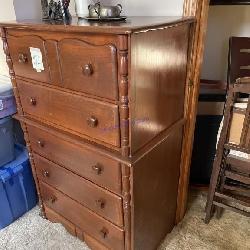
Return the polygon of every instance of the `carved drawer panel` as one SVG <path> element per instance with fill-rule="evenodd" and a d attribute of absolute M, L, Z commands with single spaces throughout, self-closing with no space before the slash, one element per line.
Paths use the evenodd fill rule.
<path fill-rule="evenodd" d="M 8 39 L 8 44 L 11 57 L 16 75 L 29 78 L 35 80 L 43 82 L 50 82 L 49 66 L 48 65 L 45 44 L 44 40 L 37 36 L 26 36 L 20 37 L 10 36 Z M 34 53 L 32 48 L 35 48 Z M 34 69 L 33 64 L 36 65 Z M 32 54 L 33 56 L 33 62 L 32 59 Z M 43 69 L 38 70 L 42 67 Z M 36 71 L 36 66 L 38 67 Z"/>
<path fill-rule="evenodd" d="M 9 36 L 8 41 L 9 48 L 15 72 L 17 76 L 35 80 L 73 90 L 82 92 L 107 99 L 118 100 L 117 51 L 115 45 L 108 43 L 96 44 L 75 38 L 66 38 L 58 41 L 49 39 L 46 40 L 39 36 L 33 35 L 25 35 L 21 36 Z"/>
<path fill-rule="evenodd" d="M 90 182 L 66 169 L 59 166 L 35 154 L 34 159 L 38 178 L 44 182 L 54 187 L 93 211 L 119 226 L 123 226 L 122 203 L 122 198 L 93 184 Z"/>
<path fill-rule="evenodd" d="M 66 88 L 87 93 L 106 98 L 116 100 L 118 97 L 117 72 L 117 60 L 116 49 L 114 45 L 94 45 L 75 39 L 64 39 L 58 43 L 60 61 L 62 72 L 63 86 Z"/>
<path fill-rule="evenodd" d="M 53 123 L 53 125 L 74 133 L 80 136 L 92 138 L 96 139 L 101 142 L 107 143 L 117 147 L 121 146 L 120 145 L 118 108 L 118 106 L 113 104 L 109 104 L 84 97 L 63 92 L 38 85 L 29 84 L 19 80 L 18 85 L 22 105 L 25 114 L 44 121 L 45 122 Z"/>
<path fill-rule="evenodd" d="M 54 189 L 48 185 L 40 182 L 41 195 L 45 205 L 64 217 L 82 230 L 88 234 L 92 235 L 95 239 L 99 241 L 111 249 L 120 250 L 124 249 L 124 231 L 101 217 L 92 212 L 88 209 L 81 205 L 77 202 L 66 196 L 62 193 Z"/>
<path fill-rule="evenodd" d="M 77 174 L 87 179 L 118 194 L 121 194 L 121 171 L 119 163 L 96 152 L 91 151 L 79 146 L 64 140 L 56 136 L 51 133 L 29 125 L 27 126 L 29 133 L 29 137 L 31 145 L 33 151 L 56 163 Z"/>

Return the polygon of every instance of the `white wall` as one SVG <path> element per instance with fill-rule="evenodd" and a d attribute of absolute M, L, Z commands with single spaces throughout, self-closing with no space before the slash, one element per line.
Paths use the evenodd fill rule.
<path fill-rule="evenodd" d="M 14 6 L 16 15 L 16 19 L 20 19 L 18 20 L 25 19 L 39 19 L 42 17 L 41 8 L 41 1 L 39 0 L 14 0 Z"/>
<path fill-rule="evenodd" d="M 164 16 L 168 15 L 173 16 L 180 16 L 182 15 L 183 5 L 184 0 L 159 0 L 155 1 L 149 0 L 101 0 L 102 5 L 103 4 L 116 4 L 121 3 L 124 9 L 123 15 L 134 16 Z M 70 9 L 71 13 L 75 13 L 74 1 L 71 0 L 71 4 Z M 97 3 L 97 0 L 92 1 Z"/>
<path fill-rule="evenodd" d="M 219 80 L 226 80 L 227 70 L 227 60 L 228 52 L 229 36 L 246 36 L 250 37 L 250 6 L 243 5 L 239 6 L 231 6 L 211 6 L 209 11 L 208 26 L 205 48 L 204 60 L 201 77 L 206 79 Z"/>

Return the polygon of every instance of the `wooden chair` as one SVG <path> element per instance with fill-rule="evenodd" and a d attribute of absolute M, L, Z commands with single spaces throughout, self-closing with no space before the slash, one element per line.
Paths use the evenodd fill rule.
<path fill-rule="evenodd" d="M 230 85 L 231 84 L 236 82 L 236 79 L 244 77 L 249 77 L 250 75 L 250 38 L 248 37 L 231 37 L 229 41 L 229 46 L 228 67 L 228 74 L 227 81 Z"/>
<path fill-rule="evenodd" d="M 232 155 L 229 151 L 235 150 L 244 154 L 250 154 L 250 85 L 250 78 L 241 78 L 236 81 L 236 83 L 229 86 L 228 96 L 225 107 L 223 126 L 217 148 L 217 153 L 214 162 L 206 208 L 206 215 L 205 222 L 209 223 L 210 220 L 215 207 L 217 208 L 217 215 L 220 216 L 223 207 L 250 217 L 250 160 L 246 158 Z M 247 94 L 246 102 L 239 105 L 244 107 L 239 107 L 238 100 L 241 93 Z"/>

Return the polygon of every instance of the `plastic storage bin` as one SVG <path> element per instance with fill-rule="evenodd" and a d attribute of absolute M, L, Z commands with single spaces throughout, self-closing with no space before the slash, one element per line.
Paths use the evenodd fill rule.
<path fill-rule="evenodd" d="M 35 206 L 37 202 L 37 196 L 34 182 L 29 162 L 27 150 L 23 146 L 15 145 L 15 155 L 16 159 L 12 162 L 6 165 L 0 169 L 0 229 L 5 227 L 21 216 Z"/>
<path fill-rule="evenodd" d="M 0 119 L 0 167 L 9 162 L 13 160 L 15 156 L 14 153 L 14 145 L 13 126 L 13 121 L 11 117 L 8 117 Z"/>
<path fill-rule="evenodd" d="M 10 84 L 0 84 L 0 118 L 3 118 L 9 116 L 17 112 L 15 99 L 14 97 L 12 87 Z"/>

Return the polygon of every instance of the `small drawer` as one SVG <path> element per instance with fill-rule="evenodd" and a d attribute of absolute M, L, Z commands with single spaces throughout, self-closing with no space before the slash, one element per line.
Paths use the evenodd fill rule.
<path fill-rule="evenodd" d="M 119 123 L 118 106 L 113 104 L 109 104 L 80 96 L 49 88 L 43 86 L 30 84 L 22 81 L 18 81 L 18 87 L 22 105 L 25 115 L 29 115 L 35 118 L 41 119 L 45 122 L 53 123 L 53 125 L 59 128 L 67 130 L 67 131 L 89 139 L 93 138 L 99 141 L 112 145 L 116 147 L 120 147 Z"/>
<path fill-rule="evenodd" d="M 86 207 L 93 211 L 117 225 L 123 227 L 122 198 L 103 189 L 95 185 L 81 177 L 73 173 L 68 170 L 57 165 L 35 154 L 34 153 L 34 157 L 36 169 L 36 173 L 39 179 L 48 184 L 54 187 L 80 203 Z"/>
<path fill-rule="evenodd" d="M 40 37 L 36 36 L 26 36 L 20 37 L 8 36 L 8 45 L 13 65 L 14 69 L 16 75 L 19 76 L 39 81 L 50 83 L 50 76 L 49 69 L 47 61 L 45 43 Z M 34 55 L 39 57 L 39 61 L 43 63 L 43 70 L 36 70 L 32 62 L 31 51 L 33 47 L 39 52 Z M 34 60 L 38 60 L 35 57 Z"/>
<path fill-rule="evenodd" d="M 113 44 L 100 45 L 96 45 L 75 39 L 64 39 L 58 42 L 58 46 L 60 59 L 63 83 L 63 87 L 74 90 L 79 91 L 109 99 L 118 100 L 117 68 L 117 55 L 116 48 Z"/>
<path fill-rule="evenodd" d="M 57 213 L 61 215 L 85 232 L 93 237 L 106 246 L 112 249 L 120 250 L 124 249 L 124 231 L 110 222 L 99 216 L 94 213 L 80 204 L 55 189 L 44 183 L 40 182 L 40 186 L 43 203 L 48 207 L 52 209 Z"/>
<path fill-rule="evenodd" d="M 27 125 L 28 129 L 29 139 L 31 144 L 32 150 L 50 160 L 87 179 L 116 193 L 121 194 L 121 173 L 120 164 L 117 162 L 101 155 L 96 152 L 91 151 L 79 146 L 64 140 L 56 136 L 51 133 L 29 125 Z"/>

